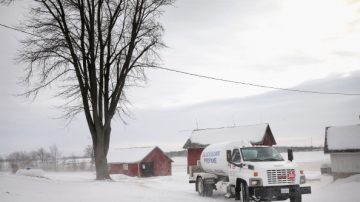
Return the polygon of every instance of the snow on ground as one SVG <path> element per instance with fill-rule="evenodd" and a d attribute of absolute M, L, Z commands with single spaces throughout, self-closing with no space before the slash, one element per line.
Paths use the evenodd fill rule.
<path fill-rule="evenodd" d="M 35 178 L 31 177 L 6 174 L 0 174 L 0 201 L 5 202 L 26 202 L 31 201 L 42 202 L 46 202 L 50 201 L 55 202 L 89 202 L 102 201 L 113 202 L 124 201 L 133 202 L 146 201 L 150 202 L 173 201 L 189 201 L 202 202 L 209 201 L 208 199 L 199 197 L 193 190 L 194 186 L 187 183 L 187 177 L 185 173 L 175 172 L 173 176 L 163 177 L 139 178 L 134 178 L 121 175 L 112 175 L 114 181 L 98 182 L 94 180 L 95 174 L 89 173 L 47 173 L 48 179 Z M 210 200 L 217 201 L 217 198 L 224 202 L 222 195 L 217 194 L 215 198 Z"/>
<path fill-rule="evenodd" d="M 194 190 L 194 184 L 189 184 L 187 180 L 186 167 L 186 158 L 182 157 L 175 157 L 173 165 L 173 176 L 143 178 L 131 177 L 120 175 L 112 175 L 113 181 L 98 182 L 94 180 L 95 174 L 90 172 L 58 173 L 46 173 L 44 178 L 14 175 L 7 173 L 0 173 L 0 202 L 46 202 L 50 201 L 55 202 L 86 202 L 105 201 L 110 202 L 114 201 L 136 202 L 140 201 L 157 202 L 196 202 L 215 201 L 219 202 L 234 201 L 223 197 L 223 193 L 214 192 L 214 198 L 204 198 L 199 196 Z M 360 187 L 360 175 L 356 175 L 346 179 L 339 180 L 332 182 L 331 176 L 320 176 L 318 171 L 322 163 L 328 161 L 328 157 L 321 152 L 301 152 L 294 153 L 295 159 L 301 166 L 306 165 L 309 170 L 305 169 L 307 175 L 312 174 L 312 180 L 308 181 L 308 185 L 312 186 L 312 195 L 304 195 L 303 202 L 317 202 L 360 201 L 360 196 L 356 194 Z M 315 168 L 317 164 L 317 171 Z"/>
<path fill-rule="evenodd" d="M 28 168 L 24 169 L 19 169 L 16 173 L 16 175 L 30 176 L 33 177 L 41 177 L 39 178 L 45 177 L 45 172 L 41 169 L 35 169 Z"/>

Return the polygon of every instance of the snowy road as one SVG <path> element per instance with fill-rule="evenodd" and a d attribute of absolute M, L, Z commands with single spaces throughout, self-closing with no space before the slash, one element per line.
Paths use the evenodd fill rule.
<path fill-rule="evenodd" d="M 0 201 L 5 202 L 18 202 L 22 201 L 51 202 L 81 202 L 103 201 L 116 202 L 121 201 L 136 202 L 143 201 L 154 202 L 171 201 L 175 202 L 184 201 L 208 201 L 210 199 L 199 197 L 193 189 L 194 185 L 187 183 L 185 174 L 175 173 L 170 177 L 146 178 L 147 179 L 133 178 L 120 175 L 112 176 L 115 181 L 109 182 L 98 182 L 93 180 L 95 175 L 91 173 L 51 173 L 46 175 L 52 179 L 44 179 L 6 174 L 0 174 Z M 225 201 L 222 195 L 216 194 L 214 198 L 209 201 Z"/>
<path fill-rule="evenodd" d="M 92 202 L 99 201 L 116 202 L 120 201 L 131 202 L 147 201 L 148 202 L 203 202 L 208 201 L 227 202 L 233 200 L 224 198 L 222 193 L 214 192 L 214 198 L 201 198 L 194 190 L 194 184 L 188 184 L 185 167 L 183 163 L 185 159 L 177 158 L 173 166 L 173 175 L 168 177 L 140 178 L 134 178 L 121 175 L 112 175 L 114 181 L 100 182 L 93 180 L 95 177 L 94 173 L 87 172 L 69 173 L 47 173 L 46 176 L 50 179 L 45 179 L 23 176 L 12 175 L 7 173 L 0 173 L 0 201 L 4 202 Z M 357 192 L 360 190 L 360 174 L 347 179 L 332 182 L 330 177 L 318 176 L 316 171 L 308 171 L 313 180 L 308 183 L 313 188 L 313 194 L 303 196 L 303 202 L 321 202 L 360 201 L 360 197 Z M 310 168 L 314 168 L 314 164 Z"/>

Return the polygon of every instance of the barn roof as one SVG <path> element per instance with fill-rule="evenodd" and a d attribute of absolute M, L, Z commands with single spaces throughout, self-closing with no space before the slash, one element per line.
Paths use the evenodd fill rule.
<path fill-rule="evenodd" d="M 350 125 L 346 126 L 326 127 L 325 140 L 325 145 L 324 149 L 325 153 L 330 153 L 351 152 L 359 152 L 360 150 L 360 125 Z"/>
<path fill-rule="evenodd" d="M 111 163 L 138 163 L 144 160 L 153 150 L 158 149 L 168 158 L 172 161 L 169 157 L 167 157 L 163 151 L 160 148 L 156 147 L 133 147 L 131 148 L 117 148 L 109 150 L 108 155 L 108 162 Z"/>
<path fill-rule="evenodd" d="M 210 144 L 214 143 L 230 141 L 248 141 L 252 144 L 262 144 L 264 141 L 266 136 L 269 136 L 273 145 L 277 144 L 270 129 L 269 124 L 265 123 L 264 124 L 248 125 L 243 126 L 223 127 L 219 128 L 197 129 L 193 131 L 190 137 L 187 141 L 183 147 L 184 149 L 193 148 L 201 148 L 205 147 Z"/>

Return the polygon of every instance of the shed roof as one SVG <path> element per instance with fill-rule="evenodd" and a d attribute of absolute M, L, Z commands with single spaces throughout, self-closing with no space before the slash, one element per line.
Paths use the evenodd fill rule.
<path fill-rule="evenodd" d="M 170 158 L 165 155 L 165 154 L 160 148 L 156 147 L 134 147 L 130 148 L 117 148 L 109 150 L 108 155 L 108 162 L 111 163 L 138 163 L 144 160 L 151 152 L 157 148 L 158 149 L 168 158 L 172 161 Z"/>
<path fill-rule="evenodd" d="M 264 140 L 266 135 L 269 135 L 273 144 L 277 144 L 276 143 L 268 123 L 262 123 L 264 124 L 248 125 L 242 126 L 224 127 L 218 128 L 198 129 L 194 130 L 189 138 L 183 147 L 184 149 L 193 148 L 201 148 L 205 147 L 210 144 L 221 142 L 232 141 L 242 141 L 242 140 L 250 142 L 252 144 L 262 144 Z"/>
<path fill-rule="evenodd" d="M 351 152 L 359 152 L 360 150 L 360 125 L 350 125 L 346 126 L 326 127 L 325 140 L 325 145 L 324 149 L 325 153 L 330 153 Z"/>

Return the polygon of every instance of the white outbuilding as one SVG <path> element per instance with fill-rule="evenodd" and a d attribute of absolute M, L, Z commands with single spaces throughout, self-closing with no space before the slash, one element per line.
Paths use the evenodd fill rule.
<path fill-rule="evenodd" d="M 346 177 L 356 174 L 360 174 L 360 125 L 351 125 L 347 126 L 326 127 L 325 136 L 325 141 L 324 152 L 330 154 L 331 162 L 331 168 L 334 178 L 334 179 Z"/>

